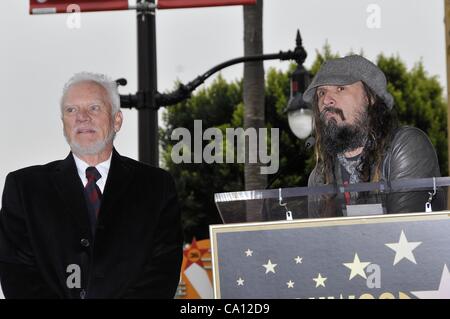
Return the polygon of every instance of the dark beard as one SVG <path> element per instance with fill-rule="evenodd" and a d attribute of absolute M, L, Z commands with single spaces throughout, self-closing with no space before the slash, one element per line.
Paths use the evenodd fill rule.
<path fill-rule="evenodd" d="M 368 117 L 366 108 L 363 112 L 358 114 L 354 124 L 350 125 L 351 124 L 338 125 L 335 119 L 331 118 L 327 124 L 325 116 L 325 112 L 320 113 L 320 131 L 323 138 L 323 145 L 326 152 L 331 155 L 342 153 L 356 149 L 363 146 L 367 140 L 368 124 Z"/>

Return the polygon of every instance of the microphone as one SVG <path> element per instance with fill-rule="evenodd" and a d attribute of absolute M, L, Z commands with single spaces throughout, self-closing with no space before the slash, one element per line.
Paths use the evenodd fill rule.
<path fill-rule="evenodd" d="M 306 139 L 305 144 L 305 148 L 308 150 L 315 145 L 315 138 L 312 136 L 310 136 Z"/>

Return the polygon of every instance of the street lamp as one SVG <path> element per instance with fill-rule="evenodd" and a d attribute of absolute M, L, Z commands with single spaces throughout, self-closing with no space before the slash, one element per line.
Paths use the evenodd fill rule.
<path fill-rule="evenodd" d="M 309 75 L 302 65 L 306 58 L 306 52 L 302 46 L 302 42 L 299 31 L 297 31 L 296 44 L 294 51 L 289 50 L 285 52 L 281 51 L 275 54 L 271 54 L 248 56 L 233 59 L 222 63 L 214 67 L 187 84 L 180 83 L 178 88 L 172 92 L 168 93 L 164 93 L 154 92 L 150 97 L 149 88 L 140 89 L 136 94 L 120 95 L 121 108 L 136 108 L 139 112 L 146 111 L 150 111 L 155 114 L 160 107 L 173 105 L 190 98 L 193 91 L 215 73 L 229 66 L 245 62 L 271 60 L 275 59 L 282 60 L 295 60 L 298 65 L 296 71 L 293 73 L 291 83 L 291 98 L 285 111 L 288 113 L 289 124 L 295 135 L 300 138 L 305 138 L 310 134 L 312 127 L 312 113 L 307 104 L 303 102 L 301 92 L 309 83 Z M 145 150 L 145 153 L 158 154 L 157 145 L 155 142 L 155 136 L 148 136 L 148 132 L 155 132 L 157 135 L 157 128 L 147 126 L 155 125 L 156 122 L 146 122 L 140 127 L 146 134 L 139 134 L 139 149 Z M 119 79 L 115 81 L 119 85 L 126 85 L 126 79 Z M 141 161 L 147 162 L 146 158 L 139 156 Z M 157 161 L 153 160 L 151 164 L 158 166 Z M 148 103 L 150 98 L 152 103 Z"/>
<path fill-rule="evenodd" d="M 298 58 L 296 58 L 297 66 L 291 77 L 291 92 L 289 101 L 285 111 L 287 113 L 289 126 L 294 135 L 300 139 L 305 139 L 311 134 L 313 127 L 313 113 L 309 104 L 303 100 L 303 93 L 311 81 L 309 72 L 304 68 L 303 64 L 307 55 L 302 45 L 302 40 L 299 31 L 297 31 L 296 44 L 296 49 Z"/>

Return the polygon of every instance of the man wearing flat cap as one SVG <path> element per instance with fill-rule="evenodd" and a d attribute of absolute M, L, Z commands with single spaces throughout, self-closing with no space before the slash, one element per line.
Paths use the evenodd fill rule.
<path fill-rule="evenodd" d="M 338 186 L 366 182 L 389 182 L 401 179 L 440 177 L 440 171 L 436 152 L 427 135 L 416 127 L 399 127 L 395 111 L 393 98 L 387 90 L 387 82 L 384 73 L 373 63 L 357 54 L 345 57 L 326 61 L 318 72 L 305 92 L 302 99 L 312 104 L 314 113 L 316 142 L 316 165 L 310 175 L 308 183 L 309 187 L 327 184 L 333 184 Z M 427 191 L 395 192 L 389 195 L 348 192 L 334 196 L 323 196 L 310 201 L 309 210 L 310 217 L 329 217 L 346 215 L 351 206 L 362 204 L 381 208 L 380 213 L 395 213 L 424 212 L 429 195 Z M 442 191 L 438 191 L 432 202 L 433 210 L 445 210 L 445 197 Z"/>

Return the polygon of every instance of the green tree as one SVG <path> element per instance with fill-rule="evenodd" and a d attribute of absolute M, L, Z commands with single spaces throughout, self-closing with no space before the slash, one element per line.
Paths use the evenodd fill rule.
<path fill-rule="evenodd" d="M 172 140 L 171 136 L 174 129 L 182 127 L 188 129 L 191 133 L 191 146 L 194 139 L 194 120 L 198 119 L 202 120 L 203 130 L 212 127 L 219 128 L 225 137 L 225 128 L 232 128 L 243 127 L 243 121 L 244 107 L 242 99 L 242 81 L 228 83 L 219 75 L 209 87 L 200 89 L 192 98 L 169 108 L 163 117 L 167 129 L 161 131 L 163 158 L 165 166 L 175 178 L 182 208 L 185 237 L 188 241 L 194 236 L 199 239 L 208 237 L 208 225 L 212 223 L 222 223 L 214 202 L 214 193 L 237 191 L 244 190 L 244 164 L 218 163 L 184 163 L 174 164 L 171 157 L 173 147 L 180 140 Z M 284 111 L 289 98 L 289 73 L 270 69 L 267 73 L 265 101 L 266 124 L 267 128 L 279 128 L 280 138 L 280 176 L 268 176 L 272 183 L 271 187 L 283 187 L 306 186 L 309 172 L 312 167 L 312 151 L 306 152 L 303 147 L 304 142 L 297 139 L 290 131 Z M 185 149 L 190 155 L 192 160 L 192 150 Z M 204 141 L 203 147 L 208 143 Z M 224 152 L 227 146 L 223 146 Z"/>
<path fill-rule="evenodd" d="M 191 132 L 192 146 L 194 138 L 194 119 L 202 120 L 203 129 L 214 127 L 224 130 L 233 124 L 242 123 L 243 114 L 242 99 L 242 82 L 228 83 L 219 75 L 209 87 L 200 89 L 192 98 L 173 106 L 164 114 L 163 119 L 166 125 L 166 130 L 161 131 L 161 137 L 163 153 L 163 160 L 166 167 L 174 177 L 179 194 L 182 211 L 182 220 L 185 233 L 185 238 L 189 241 L 194 236 L 200 239 L 208 237 L 208 225 L 214 223 L 222 223 L 214 202 L 214 193 L 241 190 L 243 189 L 243 165 L 231 164 L 184 163 L 174 164 L 171 158 L 172 147 L 178 142 L 171 139 L 171 134 L 175 128 L 186 128 Z"/>

